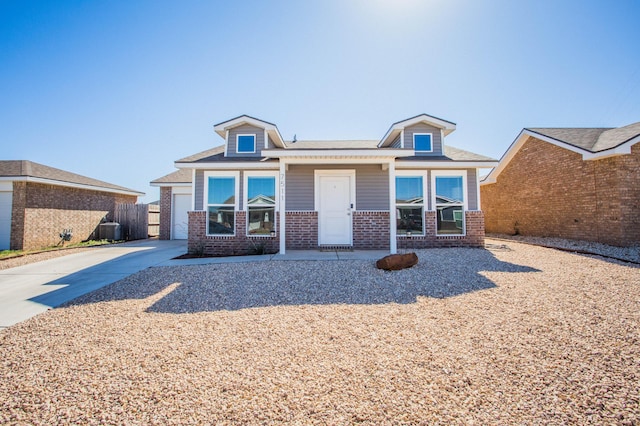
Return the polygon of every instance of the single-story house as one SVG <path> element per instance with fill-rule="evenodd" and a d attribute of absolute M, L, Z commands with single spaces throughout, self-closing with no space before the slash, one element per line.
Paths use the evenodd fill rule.
<path fill-rule="evenodd" d="M 26 160 L 0 161 L 0 249 L 25 250 L 36 249 L 61 243 L 60 234 L 67 230 L 71 231 L 71 242 L 79 242 L 94 237 L 98 226 L 106 216 L 113 217 L 115 206 L 122 203 L 135 203 L 144 193 L 58 169 Z"/>
<path fill-rule="evenodd" d="M 498 165 L 481 183 L 481 192 L 487 232 L 564 238 L 593 241 L 622 246 L 640 244 L 640 143 L 640 122 L 617 128 L 524 128 L 506 152 Z"/>
<path fill-rule="evenodd" d="M 260 246 L 265 251 L 285 253 L 289 249 L 384 249 L 394 253 L 410 241 L 412 248 L 456 246 L 480 247 L 484 245 L 484 224 L 479 195 L 479 169 L 497 166 L 496 160 L 446 145 L 445 138 L 456 129 L 455 123 L 425 114 L 393 123 L 381 140 L 285 141 L 275 124 L 245 115 L 215 125 L 214 130 L 224 141 L 224 145 L 175 161 L 179 171 L 151 182 L 161 188 L 161 238 L 184 238 L 183 224 L 186 205 L 188 218 L 187 233 L 189 252 L 213 255 L 238 255 L 250 253 Z M 190 194 L 189 202 L 181 197 Z"/>

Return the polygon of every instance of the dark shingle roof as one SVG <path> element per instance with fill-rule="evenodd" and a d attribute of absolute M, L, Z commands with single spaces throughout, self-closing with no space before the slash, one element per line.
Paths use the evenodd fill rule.
<path fill-rule="evenodd" d="M 617 128 L 527 128 L 526 130 L 554 139 L 585 150 L 594 153 L 614 148 L 624 143 L 637 136 L 640 136 L 640 122 Z"/>
<path fill-rule="evenodd" d="M 171 184 L 192 183 L 192 169 L 179 169 L 179 170 L 159 178 L 150 182 L 153 184 Z"/>
<path fill-rule="evenodd" d="M 61 183 L 81 185 L 96 187 L 96 189 L 117 191 L 130 193 L 138 195 L 143 195 L 144 193 L 127 188 L 91 178 L 62 170 L 26 160 L 0 160 L 0 177 L 29 177 L 43 179 L 57 182 Z"/>
<path fill-rule="evenodd" d="M 404 157 L 399 160 L 403 161 L 457 161 L 480 162 L 495 162 L 498 160 L 478 154 L 447 145 L 444 145 L 444 155 L 439 156 L 419 155 L 421 156 Z"/>

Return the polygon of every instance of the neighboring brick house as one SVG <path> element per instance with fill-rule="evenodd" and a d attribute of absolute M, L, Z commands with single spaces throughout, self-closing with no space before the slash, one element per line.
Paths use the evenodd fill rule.
<path fill-rule="evenodd" d="M 41 248 L 61 243 L 60 233 L 67 229 L 72 229 L 72 242 L 79 242 L 94 237 L 97 227 L 106 216 L 112 218 L 116 204 L 127 203 L 136 203 L 138 197 L 145 194 L 140 192 L 54 168 L 29 161 L 19 160 L 17 161 L 0 161 L 0 249 L 25 250 Z"/>
<path fill-rule="evenodd" d="M 538 128 L 524 129 L 507 151 L 496 168 L 481 183 L 481 194 L 487 232 L 565 238 L 600 242 L 613 245 L 626 246 L 640 244 L 640 142 L 640 122 L 619 128 Z"/>
<path fill-rule="evenodd" d="M 456 246 L 480 247 L 484 246 L 484 223 L 479 201 L 479 169 L 497 166 L 496 160 L 448 146 L 444 138 L 457 128 L 454 123 L 424 114 L 392 124 L 381 140 L 284 141 L 275 124 L 244 115 L 215 125 L 213 130 L 224 139 L 224 145 L 177 161 L 175 165 L 180 171 L 155 180 L 150 184 L 161 187 L 161 238 L 179 238 L 183 231 L 175 228 L 177 219 L 188 204 L 188 252 L 214 255 L 240 255 L 262 250 L 285 253 L 287 249 L 383 249 L 395 253 L 398 247 L 418 248 Z M 182 197 L 189 194 L 191 200 L 176 202 L 176 195 Z M 176 204 L 180 204 L 182 211 L 176 212 Z"/>

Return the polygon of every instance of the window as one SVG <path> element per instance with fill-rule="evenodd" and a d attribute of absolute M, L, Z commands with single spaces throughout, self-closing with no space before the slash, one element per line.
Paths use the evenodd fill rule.
<path fill-rule="evenodd" d="M 433 171 L 434 203 L 437 221 L 436 232 L 437 235 L 465 235 L 465 230 L 464 215 L 466 204 L 465 198 L 466 190 L 466 172 L 462 171 Z"/>
<path fill-rule="evenodd" d="M 428 134 L 414 133 L 413 137 L 414 143 L 414 150 L 424 152 L 433 152 L 432 141 L 432 134 Z"/>
<path fill-rule="evenodd" d="M 275 230 L 276 192 L 276 180 L 275 176 L 247 176 L 246 181 L 246 188 L 247 224 L 247 235 L 268 235 Z"/>
<path fill-rule="evenodd" d="M 207 223 L 207 234 L 212 235 L 235 235 L 235 211 L 237 207 L 237 175 L 208 175 L 206 178 L 207 214 L 208 218 Z"/>
<path fill-rule="evenodd" d="M 256 136 L 252 134 L 250 135 L 245 135 L 239 134 L 241 135 L 237 135 L 236 143 L 236 153 L 255 153 L 256 149 Z"/>
<path fill-rule="evenodd" d="M 396 179 L 396 209 L 397 235 L 415 234 L 424 235 L 424 230 L 423 225 L 424 207 L 423 178 L 420 176 L 398 176 Z"/>

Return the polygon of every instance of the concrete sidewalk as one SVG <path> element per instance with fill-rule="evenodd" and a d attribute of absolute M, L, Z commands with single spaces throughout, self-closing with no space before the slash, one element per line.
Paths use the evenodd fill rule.
<path fill-rule="evenodd" d="M 191 265 L 214 264 L 232 263 L 255 262 L 282 261 L 326 261 L 349 260 L 377 260 L 389 254 L 389 251 L 381 250 L 376 250 L 354 251 L 349 252 L 335 251 L 322 252 L 318 250 L 288 250 L 284 255 L 280 254 L 241 256 L 217 257 L 209 257 L 186 259 L 174 259 L 164 262 L 156 266 L 176 266 Z"/>
<path fill-rule="evenodd" d="M 177 240 L 173 241 L 144 240 L 134 242 L 100 247 L 87 251 L 14 268 L 0 270 L 0 329 L 15 324 L 84 294 L 114 282 L 139 271 L 162 263 L 187 252 L 186 241 Z"/>

